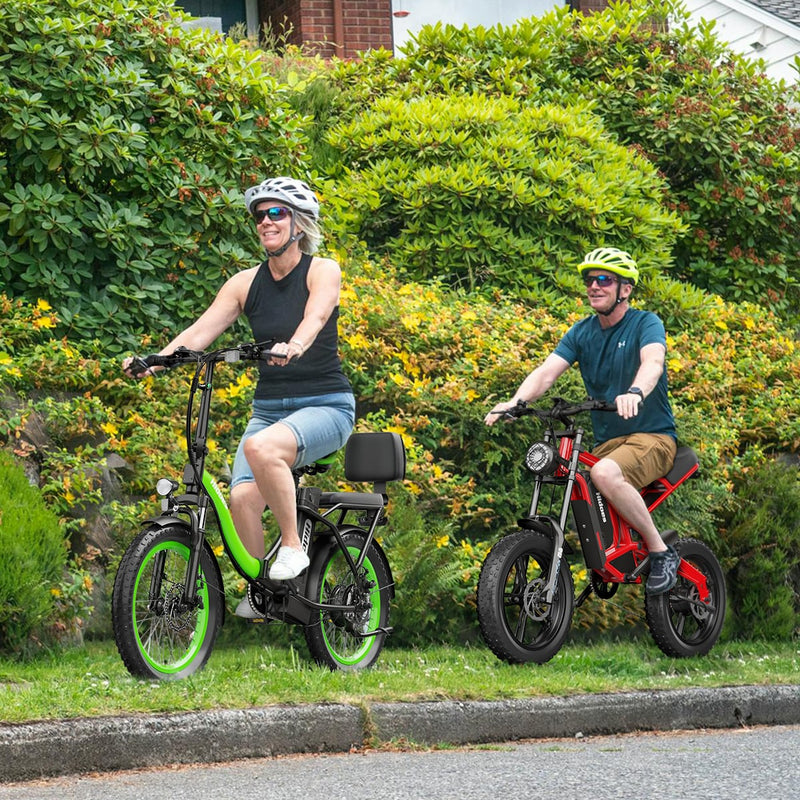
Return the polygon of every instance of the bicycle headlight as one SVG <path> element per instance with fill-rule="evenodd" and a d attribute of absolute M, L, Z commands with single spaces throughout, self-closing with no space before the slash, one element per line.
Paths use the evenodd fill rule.
<path fill-rule="evenodd" d="M 537 475 L 549 475 L 554 473 L 557 465 L 557 453 L 551 445 L 545 442 L 535 442 L 526 453 L 525 462 L 526 467 L 533 473 Z"/>
<path fill-rule="evenodd" d="M 170 496 L 178 487 L 178 483 L 166 478 L 161 478 L 156 484 L 156 491 L 159 496 L 164 497 Z"/>

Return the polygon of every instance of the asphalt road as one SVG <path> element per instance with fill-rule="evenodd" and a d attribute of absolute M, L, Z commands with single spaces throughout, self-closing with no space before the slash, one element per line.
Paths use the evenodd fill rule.
<path fill-rule="evenodd" d="M 609 737 L 584 737 L 421 752 L 366 752 L 348 754 L 289 756 L 204 766 L 189 766 L 46 780 L 0 787 L 0 800 L 140 800 L 144 797 L 164 797 L 173 800 L 238 800 L 243 797 L 288 800 L 336 796 L 353 800 L 493 800 L 518 797 L 561 797 L 567 800 L 639 800 L 700 798 L 734 800 L 781 800 L 798 797 L 800 726 L 776 726 L 714 731 L 627 734 Z"/>

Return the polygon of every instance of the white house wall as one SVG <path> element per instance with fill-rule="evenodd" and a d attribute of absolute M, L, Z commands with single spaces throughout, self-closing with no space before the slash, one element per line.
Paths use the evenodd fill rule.
<path fill-rule="evenodd" d="M 396 53 L 407 42 L 410 36 L 424 26 L 440 22 L 461 27 L 465 25 L 491 27 L 498 24 L 511 25 L 520 18 L 540 16 L 556 7 L 565 5 L 564 0 L 557 2 L 553 0 L 392 0 L 394 44 Z M 396 12 L 408 12 L 408 16 L 398 17 Z"/>
<path fill-rule="evenodd" d="M 731 50 L 754 59 L 764 59 L 767 74 L 776 79 L 783 79 L 790 83 L 796 83 L 800 77 L 793 66 L 795 57 L 800 54 L 800 28 L 741 0 L 683 0 L 694 24 L 703 19 L 716 21 L 715 31 L 721 40 L 727 43 Z"/>

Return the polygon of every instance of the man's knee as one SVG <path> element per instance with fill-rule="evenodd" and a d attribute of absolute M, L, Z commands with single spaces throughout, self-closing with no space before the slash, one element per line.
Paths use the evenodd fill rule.
<path fill-rule="evenodd" d="M 602 458 L 590 469 L 590 476 L 596 487 L 602 491 L 604 487 L 609 487 L 620 481 L 624 481 L 624 476 L 621 469 L 617 463 L 611 459 L 607 458 Z"/>

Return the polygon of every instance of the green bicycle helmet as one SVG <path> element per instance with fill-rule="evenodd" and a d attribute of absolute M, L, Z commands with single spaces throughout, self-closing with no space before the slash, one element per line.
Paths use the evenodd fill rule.
<path fill-rule="evenodd" d="M 601 269 L 615 274 L 627 282 L 635 286 L 638 280 L 639 272 L 635 261 L 629 253 L 612 247 L 603 247 L 595 249 L 588 253 L 577 267 L 579 274 L 583 275 L 584 271 L 591 269 Z"/>

